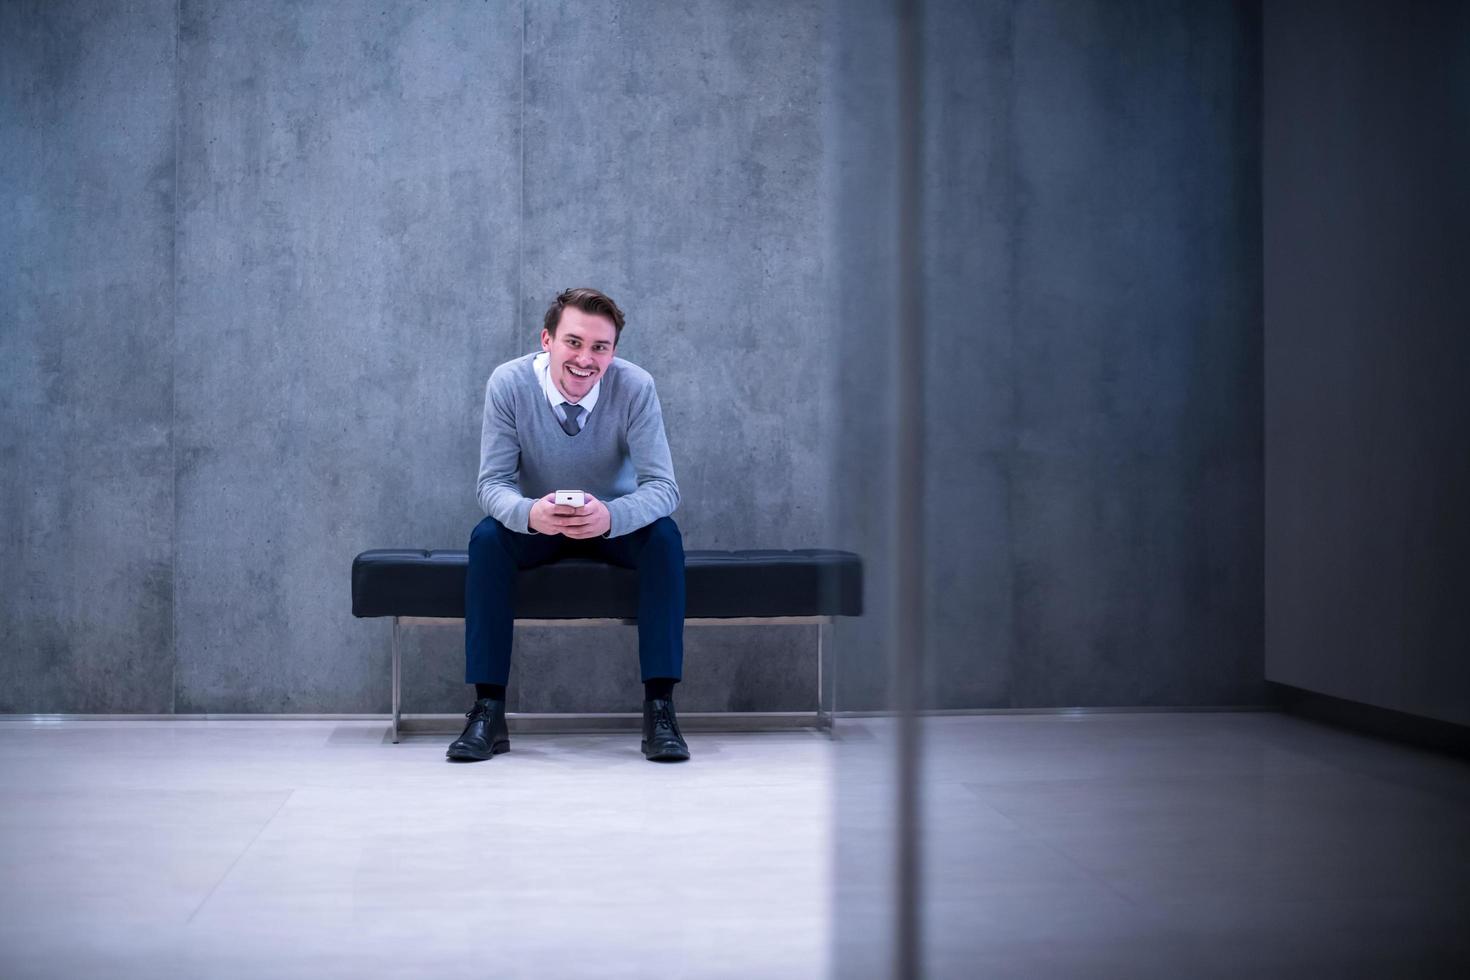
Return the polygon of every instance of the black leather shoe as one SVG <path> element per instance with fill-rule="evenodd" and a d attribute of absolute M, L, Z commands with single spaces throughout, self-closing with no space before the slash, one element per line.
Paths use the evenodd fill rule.
<path fill-rule="evenodd" d="M 672 700 L 652 699 L 643 701 L 642 752 L 649 761 L 683 761 L 690 759 L 690 752 L 679 728 Z"/>
<path fill-rule="evenodd" d="M 478 761 L 490 759 L 493 755 L 509 751 L 508 725 L 505 714 L 506 701 L 485 698 L 477 700 L 466 716 L 469 720 L 461 736 L 450 745 L 446 753 L 448 759 L 460 761 Z"/>

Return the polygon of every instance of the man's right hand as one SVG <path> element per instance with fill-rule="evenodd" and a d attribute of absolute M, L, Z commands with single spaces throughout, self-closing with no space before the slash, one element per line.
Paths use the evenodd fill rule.
<path fill-rule="evenodd" d="M 567 526 L 580 526 L 588 522 L 590 507 L 577 508 L 567 505 L 558 505 L 554 503 L 555 491 L 533 502 L 528 521 L 530 529 L 543 534 L 562 534 Z"/>
<path fill-rule="evenodd" d="M 544 534 L 561 534 L 560 527 L 552 523 L 551 518 L 560 512 L 572 509 L 565 507 L 560 507 L 554 504 L 554 491 L 534 502 L 528 518 L 528 524 L 531 530 Z"/>

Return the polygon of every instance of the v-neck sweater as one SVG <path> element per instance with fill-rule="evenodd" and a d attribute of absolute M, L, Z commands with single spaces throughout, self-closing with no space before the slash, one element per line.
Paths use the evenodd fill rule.
<path fill-rule="evenodd" d="M 615 356 L 602 375 L 596 411 L 586 415 L 581 430 L 571 436 L 563 429 L 534 372 L 535 351 L 502 364 L 492 372 L 486 386 L 477 495 L 482 511 L 513 531 L 530 534 L 529 515 L 535 500 L 557 490 L 585 490 L 606 504 L 611 520 L 608 537 L 625 535 L 674 512 L 680 500 L 654 382 L 648 371 Z"/>

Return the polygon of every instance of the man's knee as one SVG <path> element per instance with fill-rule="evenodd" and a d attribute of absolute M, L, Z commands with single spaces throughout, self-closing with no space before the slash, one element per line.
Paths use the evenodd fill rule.
<path fill-rule="evenodd" d="M 677 555 L 682 558 L 683 554 L 682 534 L 672 518 L 666 516 L 658 519 L 648 526 L 648 534 L 643 546 L 645 550 L 653 549 L 658 551 Z"/>
<path fill-rule="evenodd" d="M 495 518 L 487 516 L 473 529 L 469 543 L 469 551 L 473 553 L 488 548 L 499 550 L 503 549 L 504 535 L 509 533 Z"/>

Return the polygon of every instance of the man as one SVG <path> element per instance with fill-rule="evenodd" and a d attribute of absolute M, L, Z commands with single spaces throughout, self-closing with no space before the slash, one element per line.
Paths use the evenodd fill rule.
<path fill-rule="evenodd" d="M 540 350 L 497 366 L 487 382 L 477 496 L 485 517 L 471 533 L 466 591 L 466 682 L 474 684 L 476 697 L 463 733 L 445 753 L 452 760 L 485 760 L 509 749 L 505 694 L 511 655 L 515 585 L 518 571 L 568 557 L 592 558 L 639 571 L 639 657 L 644 688 L 642 752 L 652 761 L 686 761 L 690 754 L 675 717 L 671 691 L 682 673 L 685 592 L 683 539 L 671 516 L 680 499 L 653 379 L 645 370 L 614 356 L 625 315 L 609 297 L 588 287 L 562 291 L 545 313 Z M 581 489 L 585 506 L 556 505 L 555 492 Z"/>

